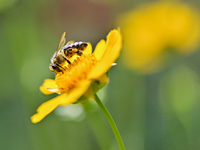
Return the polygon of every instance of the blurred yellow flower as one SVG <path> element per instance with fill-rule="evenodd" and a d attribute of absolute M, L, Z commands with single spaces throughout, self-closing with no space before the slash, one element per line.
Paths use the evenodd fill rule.
<path fill-rule="evenodd" d="M 125 60 L 130 67 L 144 72 L 150 72 L 154 71 L 158 69 L 162 63 L 164 55 L 162 54 L 166 52 L 166 49 L 172 49 L 175 51 L 186 54 L 193 52 L 198 45 L 198 42 L 200 38 L 200 23 L 198 14 L 191 8 L 187 5 L 182 3 L 161 1 L 143 6 L 126 14 L 122 15 L 119 19 L 119 23 L 121 26 L 122 32 L 124 39 L 124 50 Z"/>
<path fill-rule="evenodd" d="M 57 74 L 55 80 L 51 79 L 46 79 L 40 89 L 44 94 L 50 94 L 55 93 L 62 94 L 48 101 L 41 104 L 37 110 L 37 113 L 32 116 L 31 119 L 32 122 L 35 123 L 39 122 L 56 108 L 60 105 L 67 105 L 72 104 L 84 97 L 93 97 L 93 93 L 94 94 L 108 82 L 108 78 L 106 73 L 118 57 L 120 53 L 122 45 L 122 38 L 121 34 L 119 30 L 112 30 L 107 36 L 107 41 L 101 40 L 97 45 L 93 53 L 92 52 L 92 47 L 89 42 L 88 45 L 81 56 L 76 58 L 72 63 L 65 66 L 65 71 Z"/>

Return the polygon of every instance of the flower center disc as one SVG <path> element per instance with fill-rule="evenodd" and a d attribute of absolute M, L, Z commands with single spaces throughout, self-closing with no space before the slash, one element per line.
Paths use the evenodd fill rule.
<path fill-rule="evenodd" d="M 65 69 L 65 71 L 58 74 L 57 74 L 55 79 L 56 81 L 57 86 L 58 84 L 58 89 L 62 92 L 67 92 L 76 86 L 79 80 L 80 81 L 82 79 L 86 79 L 88 73 L 91 69 L 96 63 L 97 61 L 94 55 L 92 54 L 88 55 L 83 55 L 79 57 L 70 64 L 69 65 L 64 67 Z"/>

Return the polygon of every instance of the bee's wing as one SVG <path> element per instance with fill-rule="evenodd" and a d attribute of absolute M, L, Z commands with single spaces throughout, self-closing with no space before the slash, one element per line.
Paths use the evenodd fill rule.
<path fill-rule="evenodd" d="M 65 45 L 68 45 L 74 43 L 76 41 L 70 41 Z"/>
<path fill-rule="evenodd" d="M 64 32 L 61 37 L 58 47 L 56 53 L 57 55 L 57 53 L 61 48 L 62 46 L 63 48 L 64 43 L 65 45 L 66 39 L 65 37 L 66 33 L 67 32 Z"/>
<path fill-rule="evenodd" d="M 65 49 L 71 48 L 71 46 L 68 46 L 71 44 L 76 42 L 74 41 L 70 41 L 62 48 Z"/>

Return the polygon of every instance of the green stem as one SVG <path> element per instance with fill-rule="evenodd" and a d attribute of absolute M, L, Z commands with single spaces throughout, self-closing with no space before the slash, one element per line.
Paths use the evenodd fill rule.
<path fill-rule="evenodd" d="M 96 94 L 95 95 L 95 100 L 102 111 L 107 119 L 114 133 L 116 139 L 119 146 L 120 150 L 125 150 L 125 148 L 121 137 L 118 129 L 112 117 L 107 109 Z"/>

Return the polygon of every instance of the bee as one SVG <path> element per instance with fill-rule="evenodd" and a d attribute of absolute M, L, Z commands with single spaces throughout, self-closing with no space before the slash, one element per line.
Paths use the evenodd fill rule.
<path fill-rule="evenodd" d="M 70 58 L 76 54 L 80 56 L 82 55 L 82 51 L 87 47 L 87 43 L 85 42 L 79 42 L 69 41 L 65 46 L 66 41 L 65 34 L 66 36 L 66 32 L 64 32 L 61 37 L 60 42 L 59 42 L 57 50 L 53 55 L 51 59 L 51 64 L 49 66 L 50 70 L 56 73 L 62 72 L 66 69 L 63 68 L 63 64 L 65 64 L 65 62 L 68 62 L 70 65 L 71 63 L 69 59 Z"/>

